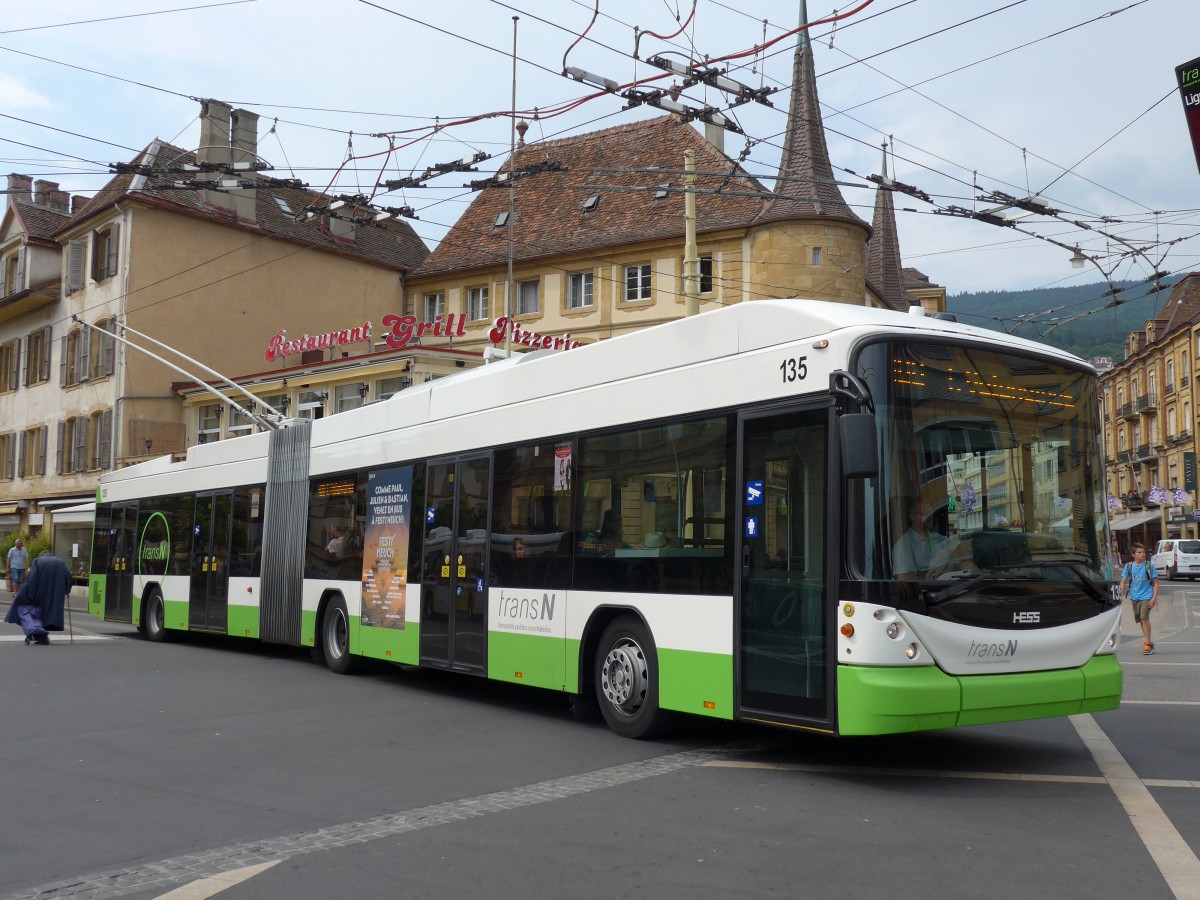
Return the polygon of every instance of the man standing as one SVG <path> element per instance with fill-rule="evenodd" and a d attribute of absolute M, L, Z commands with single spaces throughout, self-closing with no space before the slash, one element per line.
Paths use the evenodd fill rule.
<path fill-rule="evenodd" d="M 1123 596 L 1128 588 L 1128 595 L 1132 603 L 1135 623 L 1140 624 L 1144 636 L 1143 654 L 1149 655 L 1154 653 L 1154 646 L 1151 637 L 1150 612 L 1156 604 L 1159 587 L 1157 573 L 1152 563 L 1147 561 L 1147 552 L 1145 546 L 1137 542 L 1133 547 L 1134 560 L 1123 568 L 1120 590 Z"/>
<path fill-rule="evenodd" d="M 18 591 L 5 621 L 14 624 L 20 624 L 26 635 L 26 643 L 49 644 L 48 631 L 63 631 L 64 605 L 72 585 L 70 570 L 64 562 L 45 550 L 35 560 L 27 578 Z"/>
<path fill-rule="evenodd" d="M 11 593 L 15 593 L 19 588 L 29 564 L 29 553 L 24 547 L 22 538 L 17 538 L 13 547 L 7 553 L 8 589 Z"/>

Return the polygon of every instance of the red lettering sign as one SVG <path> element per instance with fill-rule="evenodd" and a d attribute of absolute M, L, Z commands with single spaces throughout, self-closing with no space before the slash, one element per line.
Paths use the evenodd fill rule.
<path fill-rule="evenodd" d="M 372 323 L 368 321 L 360 326 L 317 335 L 306 334 L 294 340 L 287 340 L 286 330 L 282 329 L 271 338 L 264 356 L 267 362 L 284 357 L 318 349 L 322 350 L 348 343 L 367 342 L 371 341 Z"/>

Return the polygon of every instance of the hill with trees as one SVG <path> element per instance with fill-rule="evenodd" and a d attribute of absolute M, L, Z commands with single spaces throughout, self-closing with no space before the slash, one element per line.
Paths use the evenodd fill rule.
<path fill-rule="evenodd" d="M 964 293 L 948 297 L 947 307 L 961 322 L 1015 334 L 1052 345 L 1088 359 L 1098 356 L 1110 356 L 1116 361 L 1123 358 L 1123 347 L 1130 332 L 1144 329 L 1145 320 L 1152 318 L 1167 298 L 1171 286 L 1179 279 L 1172 279 L 1156 294 L 1152 286 L 1136 281 L 1114 281 L 1116 305 L 1109 307 L 1114 299 L 1107 284 L 1100 283 L 1019 291 L 989 291 Z M 1036 320 L 1025 324 L 1016 323 L 1025 316 L 1036 316 Z M 1052 328 L 1055 322 L 1072 319 Z"/>

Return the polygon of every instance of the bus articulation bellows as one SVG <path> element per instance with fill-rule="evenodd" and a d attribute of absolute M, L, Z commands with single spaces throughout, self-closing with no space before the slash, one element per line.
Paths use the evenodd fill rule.
<path fill-rule="evenodd" d="M 745 303 L 564 352 L 538 351 L 407 389 L 388 400 L 312 422 L 190 448 L 182 461 L 164 457 L 103 476 L 98 495 L 89 606 L 96 616 L 136 624 L 155 642 L 177 631 L 216 633 L 311 648 L 335 672 L 349 672 L 364 658 L 442 669 L 565 692 L 598 706 L 614 732 L 635 738 L 661 733 L 679 713 L 744 720 L 841 735 L 883 734 L 1115 709 L 1123 683 L 1115 655 L 1120 609 L 1112 594 L 1095 373 L 1080 359 L 1031 342 L 939 319 L 814 301 L 780 300 Z"/>

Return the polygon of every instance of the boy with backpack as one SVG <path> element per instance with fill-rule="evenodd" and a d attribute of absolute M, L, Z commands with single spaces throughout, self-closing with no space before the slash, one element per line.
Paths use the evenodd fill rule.
<path fill-rule="evenodd" d="M 1154 653 L 1154 645 L 1151 639 L 1150 612 L 1156 604 L 1159 586 L 1157 573 L 1152 563 L 1147 561 L 1147 552 L 1145 546 L 1137 542 L 1133 547 L 1133 561 L 1126 564 L 1123 570 L 1120 589 L 1123 597 L 1128 590 L 1128 596 L 1132 603 L 1135 623 L 1140 624 L 1144 636 L 1143 654 L 1149 655 Z"/>

